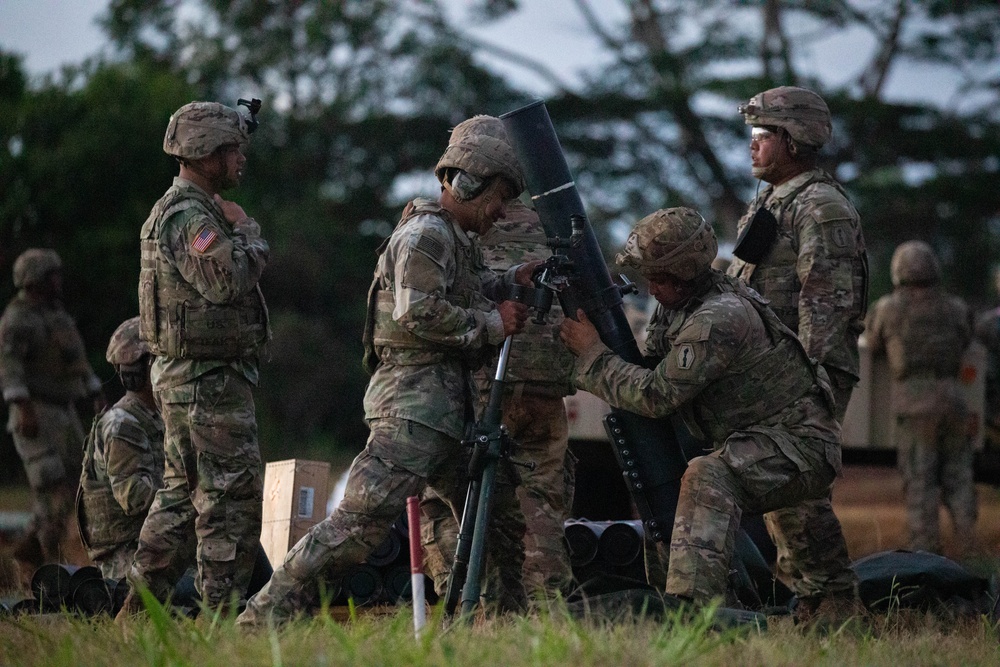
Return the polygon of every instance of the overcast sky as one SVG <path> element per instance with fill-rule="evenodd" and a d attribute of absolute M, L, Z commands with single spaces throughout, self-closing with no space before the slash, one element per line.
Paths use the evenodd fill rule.
<path fill-rule="evenodd" d="M 57 70 L 61 65 L 77 63 L 106 47 L 105 39 L 94 19 L 107 7 L 108 0 L 0 0 L 0 47 L 23 54 L 27 71 L 34 76 Z M 597 44 L 589 35 L 571 0 L 524 0 L 522 9 L 506 20 L 478 27 L 467 22 L 462 26 L 469 33 L 540 60 L 568 84 L 574 85 L 578 71 L 596 63 Z M 868 36 L 858 32 L 815 41 L 809 48 L 798 53 L 798 57 L 807 69 L 818 72 L 831 85 L 838 86 L 852 80 L 876 45 Z M 930 68 L 896 68 L 891 73 L 886 90 L 887 97 L 899 100 L 929 101 L 947 105 L 951 102 L 957 83 L 953 74 Z M 548 90 L 544 81 L 501 59 L 491 59 L 491 65 L 514 78 L 533 93 L 544 96 Z M 470 0 L 448 0 L 457 24 L 464 22 Z M 621 5 L 616 2 L 599 5 L 607 11 L 622 12 Z"/>

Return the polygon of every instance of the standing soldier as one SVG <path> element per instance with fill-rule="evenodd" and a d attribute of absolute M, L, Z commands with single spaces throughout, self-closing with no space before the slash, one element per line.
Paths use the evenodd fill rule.
<path fill-rule="evenodd" d="M 112 335 L 107 351 L 107 359 L 114 367 L 127 392 L 116 404 L 96 418 L 85 446 L 83 467 L 77 499 L 77 514 L 81 537 L 90 557 L 100 568 L 105 579 L 120 579 L 126 575 L 137 547 L 141 527 L 157 490 L 163 486 L 163 423 L 156 406 L 149 378 L 149 367 L 152 360 L 147 344 L 139 339 L 139 317 L 134 317 L 122 323 Z"/>
<path fill-rule="evenodd" d="M 25 536 L 15 550 L 14 557 L 34 567 L 46 562 L 59 562 L 59 545 L 72 509 L 80 469 L 84 435 L 74 401 L 89 395 L 95 398 L 95 412 L 105 407 L 101 384 L 86 358 L 83 342 L 73 320 L 62 305 L 62 263 L 55 250 L 32 248 L 20 255 L 13 265 L 13 281 L 18 291 L 0 318 L 0 383 L 5 401 L 10 404 L 8 428 L 17 451 L 24 464 L 32 494 L 32 518 Z"/>
<path fill-rule="evenodd" d="M 867 305 L 867 258 L 859 215 L 840 184 L 816 165 L 818 152 L 832 134 L 830 110 L 820 96 L 810 90 L 786 86 L 763 91 L 739 108 L 747 124 L 752 126 L 750 147 L 753 175 L 768 184 L 751 203 L 739 226 L 739 237 L 729 272 L 765 297 L 781 321 L 798 335 L 809 357 L 823 365 L 834 391 L 836 420 L 842 423 L 852 389 L 859 379 L 859 354 L 857 346 Z M 801 530 L 783 533 L 790 540 L 777 543 L 778 555 L 777 568 L 799 598 L 798 617 L 805 620 L 821 604 L 823 594 L 853 598 L 857 586 L 840 527 L 828 496 L 783 509 L 765 518 L 768 522 L 799 523 Z"/>
<path fill-rule="evenodd" d="M 523 191 L 523 182 L 514 152 L 507 142 L 486 135 L 470 134 L 449 145 L 434 171 L 442 186 L 440 200 L 418 199 L 407 206 L 393 233 L 381 247 L 371 289 L 365 336 L 365 364 L 373 373 L 363 402 L 371 433 L 364 450 L 352 463 L 342 502 L 330 517 L 316 525 L 294 546 L 263 589 L 251 599 L 238 622 L 250 625 L 271 619 L 284 620 L 302 610 L 320 578 L 341 576 L 346 568 L 362 561 L 382 542 L 410 496 L 421 494 L 428 485 L 450 504 L 453 515 L 465 500 L 468 453 L 460 441 L 473 409 L 471 369 L 479 366 L 505 337 L 521 331 L 528 312 L 524 305 L 504 300 L 495 307 L 484 295 L 500 298 L 512 281 L 528 285 L 533 264 L 511 268 L 500 281 L 486 269 L 478 243 L 469 233 L 484 234 L 505 215 L 506 203 Z M 489 542 L 490 557 L 499 572 L 499 590 L 494 601 L 500 610 L 518 609 L 526 603 L 522 582 L 524 522 L 510 483 L 497 485 Z"/>
<path fill-rule="evenodd" d="M 874 354 L 886 354 L 891 376 L 891 409 L 894 417 L 892 437 L 904 486 L 911 549 L 940 552 L 938 512 L 939 497 L 951 515 L 955 531 L 955 543 L 962 554 L 973 547 L 977 508 L 973 474 L 973 449 L 969 432 L 970 418 L 959 379 L 962 354 L 971 341 L 971 314 L 965 301 L 940 289 L 941 271 L 931 246 L 921 241 L 907 241 L 896 248 L 891 263 L 892 293 L 877 300 L 867 319 L 866 337 Z"/>
<path fill-rule="evenodd" d="M 806 354 L 801 342 L 777 317 L 761 297 L 738 281 L 709 267 L 717 254 L 717 240 L 710 226 L 697 212 L 684 207 L 655 211 L 637 223 L 616 262 L 638 269 L 648 281 L 650 294 L 660 303 L 648 329 L 647 352 L 658 364 L 652 369 L 628 363 L 605 346 L 581 309 L 579 323 L 567 318 L 562 324 L 562 338 L 577 357 L 577 385 L 607 401 L 611 406 L 653 418 L 679 415 L 694 435 L 712 444 L 712 453 L 692 458 L 682 478 L 676 515 L 671 537 L 666 592 L 700 605 L 725 596 L 737 531 L 743 511 L 774 512 L 768 527 L 777 542 L 800 529 L 793 516 L 775 511 L 826 495 L 841 465 L 840 430 L 833 414 L 832 395 L 824 373 Z M 828 539 L 844 541 L 838 523 Z M 827 606 L 831 615 L 845 611 Z"/>
<path fill-rule="evenodd" d="M 190 102 L 171 116 L 162 148 L 180 163 L 179 175 L 151 212 L 141 231 L 140 336 L 155 357 L 151 370 L 152 385 L 161 409 L 165 432 L 164 487 L 157 492 L 140 535 L 139 545 L 129 577 L 133 585 L 144 585 L 163 601 L 189 563 L 179 563 L 175 553 L 195 535 L 197 540 L 198 593 L 211 609 L 245 597 L 259 539 L 262 513 L 262 479 L 252 387 L 258 384 L 258 352 L 269 336 L 267 310 L 258 282 L 268 259 L 269 246 L 260 236 L 260 227 L 238 204 L 223 199 L 218 193 L 239 185 L 246 160 L 244 152 L 257 119 L 247 119 L 235 109 L 211 102 Z M 133 587 L 121 615 L 142 609 Z"/>
<path fill-rule="evenodd" d="M 527 322 L 524 330 L 513 339 L 506 373 L 503 421 L 516 444 L 517 459 L 535 463 L 535 469 L 522 471 L 517 493 L 526 522 L 524 580 L 527 591 L 533 595 L 556 591 L 566 592 L 572 581 L 572 569 L 565 543 L 563 525 L 571 510 L 573 482 L 573 455 L 568 450 L 568 424 L 563 397 L 574 392 L 572 381 L 574 359 L 558 338 L 562 314 L 558 305 L 554 305 L 544 323 Z M 531 208 L 515 199 L 508 202 L 506 216 L 480 238 L 486 265 L 500 275 L 514 265 L 530 261 L 543 261 L 551 255 L 539 218 Z M 425 519 L 422 525 L 425 564 L 439 594 L 444 594 L 456 547 L 458 527 L 450 508 L 433 494 L 426 494 L 420 506 Z M 501 120 L 481 114 L 461 123 L 452 132 L 450 143 L 457 143 L 465 133 L 480 132 L 508 141 Z M 492 360 L 475 374 L 482 407 L 487 403 L 496 362 Z"/>

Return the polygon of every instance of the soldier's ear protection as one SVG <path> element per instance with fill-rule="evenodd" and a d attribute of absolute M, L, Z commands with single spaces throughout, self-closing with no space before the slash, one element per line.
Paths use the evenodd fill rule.
<path fill-rule="evenodd" d="M 256 115 L 260 110 L 263 102 L 259 99 L 253 98 L 249 101 L 245 99 L 239 98 L 236 106 L 245 106 L 249 109 L 250 117 L 246 122 L 247 126 L 247 134 L 253 134 L 259 126 L 259 122 Z"/>

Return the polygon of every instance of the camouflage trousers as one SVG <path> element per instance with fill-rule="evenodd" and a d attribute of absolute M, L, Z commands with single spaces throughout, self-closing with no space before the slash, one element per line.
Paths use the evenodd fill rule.
<path fill-rule="evenodd" d="M 103 578 L 117 581 L 120 580 L 128 575 L 138 544 L 137 540 L 129 543 L 119 545 L 112 551 L 98 558 L 93 559 L 95 564 L 101 571 Z"/>
<path fill-rule="evenodd" d="M 743 511 L 768 512 L 767 526 L 779 550 L 784 546 L 794 560 L 802 550 L 799 545 L 807 545 L 806 553 L 821 554 L 823 545 L 835 550 L 844 541 L 838 521 L 831 533 L 814 532 L 814 526 L 804 527 L 794 520 L 795 514 L 783 510 L 807 501 L 816 501 L 828 497 L 830 486 L 836 474 L 825 455 L 827 443 L 813 439 L 792 437 L 775 429 L 760 428 L 736 433 L 727 439 L 722 448 L 708 455 L 692 459 L 682 479 L 677 511 L 671 539 L 665 592 L 704 603 L 725 595 L 736 535 Z M 782 450 L 794 446 L 798 461 L 794 461 Z M 811 564 L 792 561 L 806 571 Z"/>
<path fill-rule="evenodd" d="M 516 444 L 515 458 L 536 464 L 534 470 L 518 469 L 522 480 L 516 492 L 526 523 L 523 577 L 525 587 L 530 595 L 543 595 L 557 591 L 566 592 L 572 582 L 573 573 L 564 537 L 564 522 L 569 516 L 574 488 L 575 457 L 568 449 L 568 426 L 564 402 L 560 397 L 524 394 L 519 397 L 508 397 L 503 404 L 503 421 Z M 425 570 L 432 578 L 438 594 L 444 594 L 456 548 L 459 526 L 447 504 L 432 491 L 425 494 L 421 504 L 422 520 L 421 529 L 425 560 Z"/>
<path fill-rule="evenodd" d="M 777 551 L 776 574 L 800 598 L 815 598 L 827 595 L 852 594 L 857 584 L 840 523 L 833 510 L 829 492 L 824 497 L 801 502 L 791 507 L 784 508 L 764 517 L 773 535 L 780 535 L 774 540 Z M 835 400 L 834 416 L 839 424 L 843 423 L 850 397 L 857 380 L 854 376 L 838 369 L 826 367 Z M 780 523 L 785 529 L 776 532 L 774 524 Z"/>
<path fill-rule="evenodd" d="M 81 469 L 84 438 L 83 427 L 72 404 L 55 404 L 33 400 L 38 422 L 38 435 L 31 439 L 16 433 L 17 410 L 11 407 L 8 429 L 11 433 L 16 450 L 24 465 L 32 495 L 32 517 L 27 530 L 28 534 L 34 534 L 40 544 L 45 562 L 60 562 L 59 545 L 64 534 L 67 520 L 73 509 Z"/>
<path fill-rule="evenodd" d="M 967 418 L 963 415 L 930 414 L 926 415 L 898 415 L 895 421 L 893 439 L 897 453 L 898 467 L 903 478 L 910 549 L 940 552 L 939 518 L 939 500 L 947 509 L 954 525 L 955 543 L 961 555 L 974 548 L 977 502 L 973 476 L 973 447 L 967 434 Z"/>
<path fill-rule="evenodd" d="M 216 369 L 180 386 L 157 392 L 165 429 L 164 441 L 165 457 L 164 485 L 156 494 L 140 533 L 139 545 L 129 577 L 133 584 L 145 584 L 159 599 L 165 599 L 187 567 L 192 564 L 188 545 L 196 538 L 197 588 L 203 601 L 215 608 L 229 603 L 233 597 L 240 601 L 246 594 L 259 543 L 262 513 L 262 492 L 261 461 L 251 384 L 241 375 L 229 367 Z"/>
<path fill-rule="evenodd" d="M 371 431 L 366 447 L 353 462 L 349 472 L 343 499 L 332 515 L 314 526 L 290 551 L 264 587 L 250 599 L 238 622 L 247 625 L 262 623 L 270 618 L 280 622 L 308 609 L 322 581 L 339 579 L 350 566 L 363 562 L 386 538 L 395 519 L 405 510 L 407 497 L 420 496 L 428 485 L 455 511 L 464 501 L 467 485 L 468 453 L 459 441 L 440 432 L 409 420 L 382 417 L 370 423 Z M 524 558 L 523 544 L 524 522 L 511 485 L 498 483 L 488 538 L 488 557 L 498 572 L 497 589 L 485 592 L 486 603 L 503 609 L 520 609 L 526 602 L 520 575 Z"/>

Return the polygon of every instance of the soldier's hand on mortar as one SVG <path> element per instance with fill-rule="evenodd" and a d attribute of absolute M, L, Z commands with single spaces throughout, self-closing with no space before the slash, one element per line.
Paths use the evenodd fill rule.
<path fill-rule="evenodd" d="M 234 225 L 247 219 L 247 215 L 240 205 L 234 202 L 223 199 L 219 194 L 214 194 L 214 201 L 219 205 L 227 221 Z"/>
<path fill-rule="evenodd" d="M 535 271 L 535 269 L 545 263 L 545 260 L 532 260 L 519 266 L 515 272 L 515 282 L 520 285 L 529 286 L 533 285 L 532 277 Z"/>
<path fill-rule="evenodd" d="M 507 300 L 498 304 L 497 308 L 503 322 L 505 337 L 513 335 L 520 332 L 523 328 L 528 315 L 528 307 L 524 304 Z"/>
<path fill-rule="evenodd" d="M 582 309 L 577 309 L 577 321 L 566 317 L 561 326 L 560 337 L 566 346 L 573 354 L 578 356 L 586 350 L 600 341 L 599 334 Z"/>
<path fill-rule="evenodd" d="M 15 427 L 15 431 L 20 435 L 27 438 L 34 438 L 38 436 L 39 426 L 37 415 L 34 406 L 29 399 L 14 402 L 17 409 L 17 417 Z"/>

